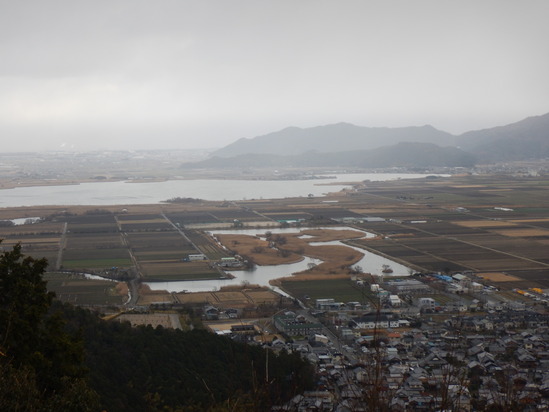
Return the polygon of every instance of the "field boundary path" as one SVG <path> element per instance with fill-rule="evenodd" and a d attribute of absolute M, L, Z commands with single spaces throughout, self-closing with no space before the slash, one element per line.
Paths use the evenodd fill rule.
<path fill-rule="evenodd" d="M 202 250 L 200 249 L 196 246 L 196 245 L 183 231 L 182 229 L 175 224 L 163 213 L 161 213 L 161 215 L 175 230 L 179 232 L 182 237 L 198 251 Z"/>
<path fill-rule="evenodd" d="M 521 260 L 540 265 L 540 266 L 549 267 L 549 263 L 548 263 L 507 252 L 493 248 L 469 241 L 463 240 L 453 236 L 446 236 L 431 232 L 427 230 L 421 229 L 416 226 L 411 226 L 404 224 L 400 225 L 409 229 L 417 230 L 435 237 L 444 238 L 486 250 L 493 252 L 502 254 Z M 391 197 L 378 194 L 370 194 L 369 195 L 393 201 L 396 200 Z M 411 202 L 405 199 L 395 199 L 401 202 L 411 205 L 424 205 L 421 203 L 417 203 Z M 490 218 L 479 214 L 472 213 L 469 215 L 479 217 L 486 220 L 490 220 Z M 443 210 L 448 211 L 449 209 L 445 207 L 439 207 Z M 440 192 L 441 190 L 431 189 L 436 192 Z M 414 250 L 414 247 L 406 246 L 410 249 Z M 437 257 L 435 256 L 437 255 L 431 254 L 429 255 Z M 464 266 L 461 262 L 460 265 Z M 507 221 L 504 218 L 503 221 Z M 473 268 L 471 269 L 475 270 L 477 269 Z"/>
<path fill-rule="evenodd" d="M 60 270 L 62 263 L 63 256 L 63 252 L 66 246 L 66 236 L 68 225 L 67 221 L 63 225 L 63 226 L 59 243 L 59 249 L 55 266 L 55 270 L 58 271 Z"/>
<path fill-rule="evenodd" d="M 133 253 L 130 246 L 126 236 L 126 232 L 123 231 L 122 226 L 120 222 L 115 215 L 115 220 L 119 230 L 121 242 L 128 252 L 129 255 L 136 272 L 136 277 L 130 280 L 126 283 L 128 284 L 130 299 L 124 304 L 130 308 L 136 305 L 139 297 L 139 285 L 142 279 L 142 275 L 137 259 Z"/>
<path fill-rule="evenodd" d="M 458 238 L 454 236 L 449 236 L 437 234 L 424 229 L 421 229 L 416 226 L 411 226 L 403 224 L 401 226 L 409 229 L 413 229 L 430 235 L 430 236 L 448 239 L 465 244 L 486 250 L 505 255 L 521 260 L 537 264 L 542 266 L 549 267 L 549 263 L 547 263 L 533 259 L 500 250 L 469 241 L 463 240 Z"/>

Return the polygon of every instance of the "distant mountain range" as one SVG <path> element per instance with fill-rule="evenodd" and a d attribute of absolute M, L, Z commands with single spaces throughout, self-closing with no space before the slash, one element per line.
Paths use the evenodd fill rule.
<path fill-rule="evenodd" d="M 531 117 L 509 125 L 476 131 L 470 131 L 459 136 L 457 142 L 460 148 L 476 155 L 480 162 L 485 163 L 549 158 L 549 113 L 544 115 Z"/>
<path fill-rule="evenodd" d="M 368 150 L 339 151 L 330 153 L 312 151 L 299 154 L 280 155 L 276 154 L 257 154 L 251 153 L 228 157 L 215 157 L 196 163 L 187 163 L 182 166 L 186 168 L 204 168 L 208 169 L 223 168 L 242 168 L 251 167 L 255 168 L 268 167 L 278 168 L 303 167 L 332 167 L 365 168 L 403 167 L 418 168 L 427 166 L 448 167 L 472 167 L 475 163 L 475 156 L 454 147 L 441 147 L 431 143 L 402 142 L 395 145 Z"/>
<path fill-rule="evenodd" d="M 211 158 L 201 162 L 182 165 L 191 168 L 263 167 L 297 167 L 301 166 L 320 167 L 357 167 L 372 168 L 401 166 L 405 167 L 452 166 L 461 166 L 468 167 L 473 165 L 517 160 L 549 158 L 549 113 L 541 116 L 531 117 L 510 125 L 475 131 L 471 131 L 458 136 L 439 130 L 431 126 L 392 128 L 370 128 L 344 123 L 308 128 L 289 127 L 280 131 L 249 139 L 243 138 L 212 153 Z"/>
<path fill-rule="evenodd" d="M 331 153 L 346 150 L 350 151 L 357 150 L 368 150 L 407 141 L 412 142 L 433 143 L 445 146 L 454 144 L 455 136 L 438 130 L 431 126 L 395 128 L 373 128 L 356 126 L 348 123 L 340 123 L 331 125 L 308 128 L 289 127 L 280 131 L 257 137 L 251 139 L 243 138 L 214 152 L 213 156 L 228 157 L 244 154 L 275 154 L 279 155 L 300 154 L 314 150 L 320 152 Z"/>

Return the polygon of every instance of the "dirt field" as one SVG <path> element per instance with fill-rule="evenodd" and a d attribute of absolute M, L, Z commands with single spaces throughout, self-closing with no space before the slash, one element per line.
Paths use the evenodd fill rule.
<path fill-rule="evenodd" d="M 58 299 L 75 304 L 82 305 L 121 305 L 127 300 L 128 292 L 127 285 L 124 283 L 115 282 L 104 280 L 87 279 L 80 275 L 76 275 L 61 273 L 49 273 L 44 277 L 48 282 L 48 289 L 54 291 Z"/>
<path fill-rule="evenodd" d="M 521 279 L 502 272 L 494 272 L 490 273 L 478 273 L 477 276 L 492 282 L 507 282 L 520 281 Z"/>
<path fill-rule="evenodd" d="M 498 230 L 494 230 L 494 232 L 498 233 L 504 236 L 517 237 L 534 237 L 549 236 L 549 230 L 539 229 L 534 229 L 524 228 L 522 229 L 518 229 Z"/>
<path fill-rule="evenodd" d="M 461 221 L 451 222 L 454 224 L 470 228 L 495 228 L 504 226 L 507 227 L 513 225 L 508 222 L 504 221 L 495 221 L 475 220 L 469 221 Z"/>
<path fill-rule="evenodd" d="M 273 265 L 289 263 L 293 263 L 301 260 L 303 257 L 295 253 L 290 253 L 286 256 L 281 255 L 277 249 L 269 247 L 269 243 L 266 240 L 251 236 L 245 235 L 216 234 L 218 240 L 226 247 L 241 256 L 245 256 L 251 258 L 257 265 Z"/>
<path fill-rule="evenodd" d="M 259 305 L 278 305 L 281 301 L 281 296 L 267 288 L 261 287 L 250 287 L 250 285 L 244 286 L 239 285 L 224 288 L 219 291 L 215 292 L 181 293 L 175 294 L 177 301 L 186 304 L 193 304 L 208 303 L 215 307 L 224 308 L 238 308 L 253 307 Z M 283 299 L 284 303 L 288 303 L 286 299 Z"/>
<path fill-rule="evenodd" d="M 268 247 L 269 243 L 264 238 L 242 235 L 216 235 L 220 242 L 225 246 L 240 255 L 249 257 L 256 263 L 262 265 L 272 265 L 296 262 L 302 260 L 305 256 L 320 259 L 324 262 L 304 272 L 322 275 L 331 275 L 346 272 L 348 268 L 360 260 L 364 254 L 346 246 L 334 245 L 326 245 L 318 246 L 309 244 L 315 242 L 341 240 L 358 238 L 364 236 L 361 232 L 350 230 L 311 229 L 298 233 L 292 233 L 284 234 L 284 243 L 279 245 L 275 248 Z M 287 251 L 287 256 L 281 254 L 280 249 Z M 302 238 L 303 233 L 313 238 Z"/>
<path fill-rule="evenodd" d="M 144 305 L 144 306 L 157 303 L 176 303 L 174 296 L 170 293 L 166 291 L 155 291 L 150 289 L 148 285 L 142 284 L 139 289 L 139 297 L 137 303 L 139 305 Z"/>

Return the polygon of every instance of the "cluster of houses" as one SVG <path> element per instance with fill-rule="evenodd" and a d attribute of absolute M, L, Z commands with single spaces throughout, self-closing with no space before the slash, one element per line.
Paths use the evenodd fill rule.
<path fill-rule="evenodd" d="M 316 331 L 305 338 L 285 345 L 285 349 L 297 351 L 317 365 L 318 381 L 316 390 L 298 395 L 285 405 L 277 406 L 273 411 L 370 411 L 374 410 L 403 411 L 484 411 L 489 410 L 534 411 L 549 410 L 549 315 L 529 311 L 518 313 L 509 310 L 483 317 L 458 315 L 450 317 L 443 323 L 424 322 L 420 327 L 395 329 L 390 317 L 378 315 L 377 319 L 366 316 L 354 325 L 365 333 L 358 339 L 354 334 L 352 341 L 348 340 L 346 345 L 340 346 Z M 375 334 L 369 327 L 371 321 L 377 323 Z"/>
<path fill-rule="evenodd" d="M 533 305 L 498 298 L 495 289 L 481 284 L 473 276 L 433 274 L 375 283 L 363 283 L 371 302 L 339 302 L 330 298 L 316 300 L 312 311 L 278 312 L 272 319 L 278 337 L 267 342 L 262 331 L 246 324 L 231 329 L 230 333 L 247 341 L 270 346 L 274 350 L 285 350 L 296 352 L 317 366 L 317 382 L 315 390 L 297 395 L 287 404 L 274 407 L 273 411 L 309 412 L 314 411 L 454 411 L 460 412 L 501 410 L 516 411 L 549 411 L 549 315 L 542 309 L 535 311 Z M 543 291 L 531 291 L 543 297 Z"/>

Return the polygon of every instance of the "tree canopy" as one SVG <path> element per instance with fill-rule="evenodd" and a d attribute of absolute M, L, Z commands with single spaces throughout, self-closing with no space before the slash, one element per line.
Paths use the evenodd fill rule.
<path fill-rule="evenodd" d="M 36 259 L 22 255 L 20 244 L 16 244 L 11 251 L 3 252 L 0 257 L 0 410 L 23 410 L 28 411 L 70 407 L 71 411 L 94 410 L 97 405 L 97 394 L 89 389 L 85 380 L 84 353 L 82 341 L 66 331 L 62 314 L 51 310 L 54 294 L 47 291 L 47 284 L 42 278 L 47 266 L 46 259 Z"/>
<path fill-rule="evenodd" d="M 0 254 L 0 410 L 23 411 L 67 410 L 74 411 L 97 411 L 103 408 L 110 411 L 226 411 L 269 410 L 271 405 L 280 403 L 312 386 L 313 372 L 311 366 L 297 355 L 284 352 L 277 354 L 201 330 L 186 332 L 161 328 L 143 327 L 132 328 L 129 323 L 107 322 L 88 310 L 61 303 L 48 291 L 43 276 L 47 266 L 46 260 L 23 256 L 19 243 L 11 250 Z M 266 372 L 267 356 L 269 367 L 268 379 Z"/>

